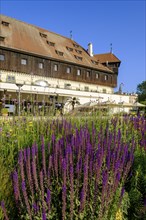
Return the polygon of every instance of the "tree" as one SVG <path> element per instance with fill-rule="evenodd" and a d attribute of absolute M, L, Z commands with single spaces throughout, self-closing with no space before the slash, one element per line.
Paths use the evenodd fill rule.
<path fill-rule="evenodd" d="M 80 103 L 78 98 L 74 97 L 70 97 L 67 101 L 67 104 L 72 106 L 72 109 L 73 111 L 76 104 L 79 105 Z"/>
<path fill-rule="evenodd" d="M 142 104 L 146 104 L 146 81 L 143 81 L 143 82 L 137 85 L 137 91 L 138 97 L 138 101 L 144 103 Z"/>

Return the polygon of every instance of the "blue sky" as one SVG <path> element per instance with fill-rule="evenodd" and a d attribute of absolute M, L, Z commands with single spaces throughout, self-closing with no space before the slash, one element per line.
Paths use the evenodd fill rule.
<path fill-rule="evenodd" d="M 93 43 L 94 54 L 102 53 L 106 53 L 110 51 L 110 45 L 112 42 L 113 48 L 113 53 L 122 61 L 119 72 L 118 81 L 118 85 L 123 82 L 123 91 L 128 92 L 135 92 L 137 85 L 146 79 L 146 63 L 145 65 L 146 57 L 146 0 L 123 0 L 119 1 L 105 0 L 100 1 L 96 0 L 80 1 L 75 0 L 73 1 L 42 1 L 44 0 L 32 1 L 27 0 L 23 1 L 19 0 L 18 1 L 12 0 L 1 0 L 0 9 L 0 13 L 46 29 L 70 38 L 70 31 L 72 31 L 73 39 L 86 49 L 89 42 Z"/>

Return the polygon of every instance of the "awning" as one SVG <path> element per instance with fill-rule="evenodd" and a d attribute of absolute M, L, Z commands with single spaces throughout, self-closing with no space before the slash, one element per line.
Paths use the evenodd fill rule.
<path fill-rule="evenodd" d="M 16 84 L 10 83 L 6 83 L 0 82 L 0 90 L 4 90 L 5 89 L 9 91 L 16 90 L 14 91 L 18 90 L 18 86 L 17 88 Z"/>

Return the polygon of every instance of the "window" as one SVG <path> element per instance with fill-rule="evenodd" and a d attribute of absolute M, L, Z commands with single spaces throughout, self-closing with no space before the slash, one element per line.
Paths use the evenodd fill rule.
<path fill-rule="evenodd" d="M 75 50 L 78 54 L 82 54 L 82 51 L 75 49 Z"/>
<path fill-rule="evenodd" d="M 15 76 L 9 75 L 8 75 L 6 79 L 7 82 L 11 83 L 15 83 Z"/>
<path fill-rule="evenodd" d="M 71 73 L 71 67 L 67 67 L 66 71 L 67 73 Z"/>
<path fill-rule="evenodd" d="M 96 79 L 100 78 L 99 77 L 99 74 L 97 72 L 96 74 Z"/>
<path fill-rule="evenodd" d="M 81 70 L 79 69 L 77 69 L 77 76 L 80 76 L 81 74 Z"/>
<path fill-rule="evenodd" d="M 7 26 L 9 26 L 9 23 L 4 21 L 2 21 L 2 25 Z"/>
<path fill-rule="evenodd" d="M 5 37 L 1 36 L 0 37 L 0 41 L 4 41 Z"/>
<path fill-rule="evenodd" d="M 56 50 L 55 49 L 56 54 L 60 55 L 58 56 L 63 56 L 63 52 Z"/>
<path fill-rule="evenodd" d="M 87 77 L 90 77 L 90 71 L 87 71 Z"/>
<path fill-rule="evenodd" d="M 87 86 L 85 86 L 84 89 L 85 91 L 89 91 L 89 87 Z"/>
<path fill-rule="evenodd" d="M 5 60 L 5 56 L 2 54 L 0 54 L 0 61 L 4 61 Z"/>
<path fill-rule="evenodd" d="M 54 42 L 46 41 L 49 46 L 55 46 L 55 43 Z"/>
<path fill-rule="evenodd" d="M 107 92 L 106 89 L 103 89 L 103 93 L 106 93 Z"/>
<path fill-rule="evenodd" d="M 56 64 L 54 64 L 54 71 L 58 71 L 58 65 Z"/>
<path fill-rule="evenodd" d="M 40 32 L 40 36 L 43 38 L 47 38 L 47 35 L 43 33 Z"/>
<path fill-rule="evenodd" d="M 44 64 L 43 63 L 39 63 L 39 69 L 43 69 L 44 68 Z"/>
<path fill-rule="evenodd" d="M 108 76 L 106 74 L 104 77 L 105 81 L 109 80 L 108 79 Z"/>
<path fill-rule="evenodd" d="M 67 47 L 66 47 L 68 51 L 73 51 L 73 48 Z"/>
<path fill-rule="evenodd" d="M 96 65 L 98 65 L 98 62 L 94 60 L 91 60 L 92 63 Z"/>
<path fill-rule="evenodd" d="M 26 65 L 27 64 L 27 60 L 25 59 L 21 59 L 21 63 L 22 65 Z"/>
<path fill-rule="evenodd" d="M 68 83 L 67 85 L 65 82 L 64 87 L 64 88 L 69 89 L 71 89 L 71 84 Z"/>
<path fill-rule="evenodd" d="M 81 57 L 74 55 L 74 56 L 77 60 L 82 61 L 82 57 Z"/>
<path fill-rule="evenodd" d="M 79 45 L 75 44 L 72 45 L 76 48 L 79 48 Z"/>

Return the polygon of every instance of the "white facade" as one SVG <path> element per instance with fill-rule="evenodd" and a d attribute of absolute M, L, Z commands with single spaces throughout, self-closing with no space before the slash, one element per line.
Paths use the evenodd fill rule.
<path fill-rule="evenodd" d="M 53 78 L 45 77 L 34 75 L 30 75 L 22 73 L 6 71 L 0 71 L 0 91 L 6 90 L 11 92 L 15 92 L 19 89 L 17 85 L 18 84 L 22 85 L 21 86 L 20 92 L 23 93 L 36 94 L 53 95 L 57 95 L 60 97 L 62 97 L 62 101 L 65 103 L 68 97 L 77 97 L 79 100 L 81 105 L 88 102 L 91 101 L 100 103 L 108 101 L 113 103 L 116 104 L 124 102 L 122 103 L 129 103 L 133 104 L 136 100 L 137 96 L 134 94 L 130 95 L 126 94 L 115 94 L 113 90 L 113 88 L 105 86 L 91 84 L 72 81 Z M 14 76 L 15 78 L 15 83 L 8 83 L 8 79 L 7 81 L 8 76 Z M 37 80 L 38 81 L 42 81 L 47 82 L 47 86 L 42 86 L 36 85 Z M 128 112 L 130 108 L 130 105 L 129 107 L 125 106 L 124 108 L 124 105 L 120 111 L 124 111 Z M 119 108 L 114 107 L 116 108 L 113 108 L 113 112 L 115 112 L 119 111 Z"/>

